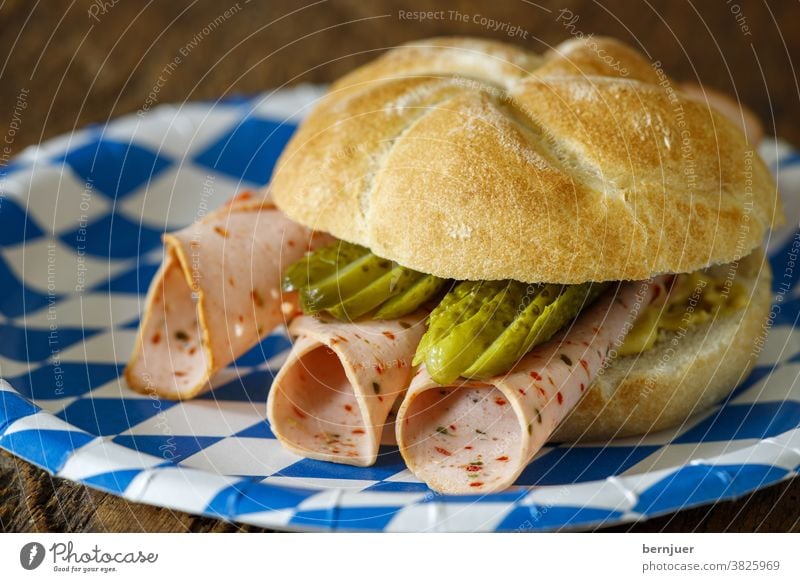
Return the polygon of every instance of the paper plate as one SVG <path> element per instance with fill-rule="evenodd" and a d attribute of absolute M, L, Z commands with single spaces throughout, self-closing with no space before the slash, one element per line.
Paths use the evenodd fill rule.
<path fill-rule="evenodd" d="M 586 528 L 629 521 L 741 495 L 796 475 L 800 461 L 800 337 L 794 328 L 800 309 L 798 293 L 800 234 L 790 227 L 773 234 L 768 244 L 775 274 L 776 303 L 771 321 L 773 328 L 754 373 L 726 402 L 672 430 L 642 438 L 576 446 L 553 446 L 542 451 L 509 492 L 460 498 L 434 494 L 407 471 L 396 449 L 384 448 L 375 467 L 358 468 L 302 459 L 281 449 L 265 419 L 265 401 L 271 380 L 290 344 L 282 333 L 274 334 L 216 378 L 216 390 L 189 402 L 162 401 L 130 391 L 119 376 L 133 346 L 145 291 L 161 259 L 161 233 L 190 223 L 241 189 L 263 186 L 297 121 L 320 94 L 319 88 L 302 87 L 247 99 L 159 107 L 55 139 L 25 151 L 4 170 L 0 211 L 0 375 L 0 446 L 55 475 L 116 494 L 130 500 L 272 528 L 314 530 L 455 531 L 527 531 Z M 800 216 L 800 157 L 784 144 L 769 140 L 761 149 L 778 176 L 787 205 L 787 223 L 796 225 Z"/>

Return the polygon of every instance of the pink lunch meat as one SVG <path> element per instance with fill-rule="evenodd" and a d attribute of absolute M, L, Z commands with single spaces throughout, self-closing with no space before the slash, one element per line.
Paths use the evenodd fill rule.
<path fill-rule="evenodd" d="M 410 470 L 436 491 L 448 493 L 483 493 L 505 489 L 511 485 L 579 400 L 628 332 L 641 310 L 663 291 L 663 279 L 649 282 L 627 283 L 607 293 L 577 319 L 575 323 L 548 342 L 533 349 L 508 373 L 483 382 L 462 380 L 457 385 L 441 386 L 435 383 L 423 366 L 412 380 L 396 420 L 397 439 L 403 456 Z"/>
<path fill-rule="evenodd" d="M 293 298 L 282 296 L 280 290 L 281 273 L 284 267 L 301 258 L 309 247 L 327 237 L 315 237 L 310 230 L 292 222 L 276 209 L 267 196 L 243 193 L 197 222 L 182 230 L 164 236 L 165 259 L 150 287 L 136 345 L 125 371 L 126 380 L 133 389 L 172 399 L 191 398 L 209 387 L 209 378 L 254 346 L 273 329 L 297 311 Z"/>
<path fill-rule="evenodd" d="M 371 466 L 376 460 L 384 426 L 390 418 L 393 406 L 407 388 L 411 377 L 411 363 L 417 346 L 425 330 L 424 321 L 426 313 L 419 312 L 396 320 L 352 322 L 340 322 L 327 317 L 300 316 L 289 327 L 291 335 L 296 337 L 292 351 L 274 381 L 269 394 L 267 409 L 272 430 L 285 448 L 305 457 L 360 466 Z"/>

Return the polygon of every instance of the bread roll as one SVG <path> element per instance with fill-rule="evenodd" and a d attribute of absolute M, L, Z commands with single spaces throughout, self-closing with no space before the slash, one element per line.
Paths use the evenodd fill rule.
<path fill-rule="evenodd" d="M 272 186 L 275 203 L 296 222 L 370 248 L 374 253 L 414 269 L 446 278 L 481 280 L 512 279 L 527 282 L 578 283 L 589 281 L 645 279 L 659 273 L 687 272 L 730 261 L 756 248 L 780 211 L 772 176 L 739 128 L 720 113 L 690 97 L 640 54 L 614 39 L 593 38 L 591 44 L 573 39 L 540 56 L 503 43 L 463 38 L 439 38 L 401 46 L 339 80 L 300 127 L 279 161 Z"/>

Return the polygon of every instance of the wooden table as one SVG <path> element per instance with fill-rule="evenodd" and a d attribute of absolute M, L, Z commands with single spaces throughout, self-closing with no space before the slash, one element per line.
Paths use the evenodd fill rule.
<path fill-rule="evenodd" d="M 9 148 L 12 152 L 89 123 L 99 123 L 140 108 L 158 83 L 158 103 L 214 98 L 303 82 L 327 83 L 388 47 L 411 39 L 455 33 L 507 39 L 539 52 L 577 32 L 614 35 L 644 50 L 678 80 L 699 80 L 738 96 L 763 119 L 768 131 L 800 145 L 798 82 L 791 58 L 800 56 L 800 5 L 793 0 L 766 3 L 745 1 L 691 3 L 680 1 L 641 3 L 605 2 L 603 7 L 588 0 L 534 3 L 460 0 L 442 4 L 445 18 L 419 21 L 406 18 L 400 12 L 428 9 L 424 0 L 328 2 L 305 8 L 303 2 L 212 1 L 147 3 L 109 0 L 33 3 L 26 0 L 7 0 L 0 9 L 0 104 L 0 124 L 10 124 L 17 95 L 25 90 L 27 105 Z M 136 504 L 55 478 L 5 453 L 0 453 L 0 529 L 12 531 L 235 531 L 243 528 L 219 521 Z M 740 500 L 682 512 L 635 525 L 611 528 L 620 531 L 800 531 L 800 479 L 763 490 Z M 183 51 L 188 54 L 159 84 L 165 65 Z M 481 24 L 482 16 L 504 24 L 494 31 Z"/>

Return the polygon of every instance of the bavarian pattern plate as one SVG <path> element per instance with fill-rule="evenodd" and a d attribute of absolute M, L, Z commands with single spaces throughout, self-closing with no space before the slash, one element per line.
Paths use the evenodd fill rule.
<path fill-rule="evenodd" d="M 505 531 L 581 529 L 630 521 L 739 496 L 796 475 L 800 461 L 800 335 L 794 330 L 800 310 L 800 234 L 794 227 L 800 218 L 800 156 L 780 141 L 766 140 L 761 153 L 778 177 L 789 226 L 771 234 L 767 246 L 775 275 L 775 301 L 753 373 L 726 401 L 677 428 L 644 437 L 543 449 L 510 491 L 480 496 L 444 496 L 433 493 L 407 470 L 395 448 L 384 448 L 375 467 L 359 468 L 304 459 L 282 450 L 265 419 L 265 403 L 270 384 L 291 343 L 278 331 L 215 378 L 216 389 L 185 403 L 162 400 L 130 391 L 120 375 L 133 347 L 146 290 L 162 258 L 161 234 L 192 222 L 239 191 L 265 186 L 279 155 L 299 120 L 320 95 L 318 87 L 300 87 L 246 99 L 161 106 L 67 135 L 25 150 L 1 171 L 0 221 L 0 446 L 51 473 L 135 501 L 271 528 L 309 530 L 428 531 Z"/>

